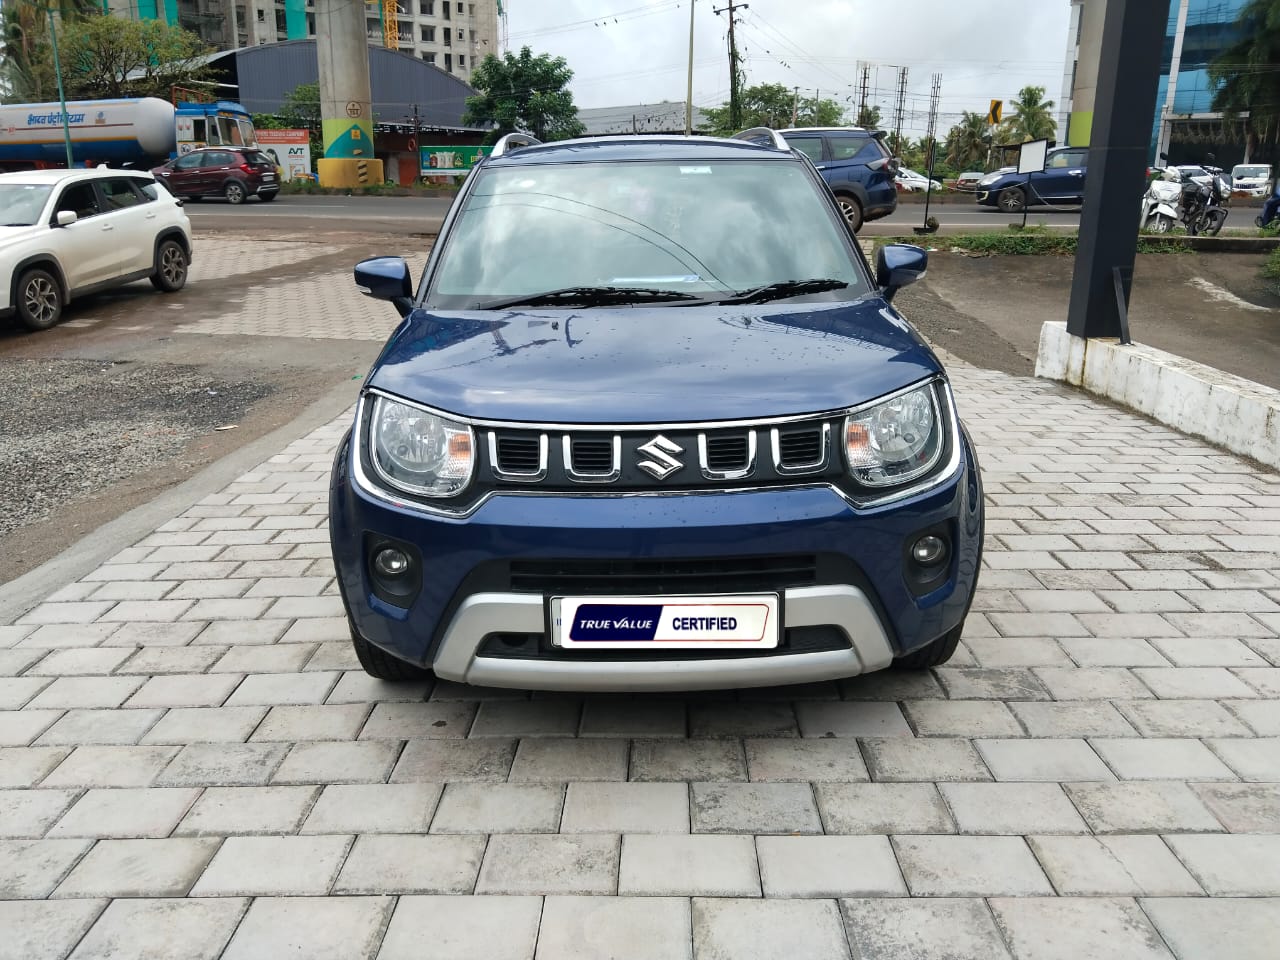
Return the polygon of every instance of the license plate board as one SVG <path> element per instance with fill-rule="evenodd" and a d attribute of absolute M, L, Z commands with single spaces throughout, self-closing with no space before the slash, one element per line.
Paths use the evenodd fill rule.
<path fill-rule="evenodd" d="M 549 601 L 552 645 L 567 649 L 776 649 L 779 639 L 779 598 L 777 594 L 752 595 L 639 597 L 635 596 L 554 597 Z"/>

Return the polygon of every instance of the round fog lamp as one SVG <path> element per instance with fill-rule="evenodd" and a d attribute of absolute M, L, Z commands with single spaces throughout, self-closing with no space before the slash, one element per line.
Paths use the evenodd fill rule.
<path fill-rule="evenodd" d="M 912 548 L 912 556 L 915 561 L 923 565 L 933 565 L 945 558 L 947 550 L 946 542 L 940 537 L 933 535 L 926 535 L 915 542 Z"/>
<path fill-rule="evenodd" d="M 410 567 L 410 558 L 402 551 L 391 546 L 380 550 L 374 557 L 374 567 L 376 572 L 383 576 L 394 578 L 403 575 Z"/>

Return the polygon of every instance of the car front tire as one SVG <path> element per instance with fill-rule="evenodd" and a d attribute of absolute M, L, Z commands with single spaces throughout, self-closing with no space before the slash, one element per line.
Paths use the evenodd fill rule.
<path fill-rule="evenodd" d="M 963 621 L 946 634 L 927 645 L 911 653 L 894 659 L 893 667 L 897 669 L 920 670 L 941 665 L 947 662 L 954 654 L 962 634 L 964 625 Z"/>
<path fill-rule="evenodd" d="M 157 250 L 156 257 L 155 270 L 150 279 L 153 286 L 161 292 L 172 293 L 181 290 L 185 285 L 188 275 L 189 259 L 183 246 L 175 240 L 170 239 L 162 242 Z"/>
<path fill-rule="evenodd" d="M 63 297 L 58 279 L 46 270 L 35 268 L 23 273 L 16 287 L 16 312 L 19 319 L 29 330 L 40 331 L 52 327 L 59 321 L 63 308 Z"/>
<path fill-rule="evenodd" d="M 998 198 L 998 202 L 1000 209 L 1007 213 L 1019 213 L 1024 209 L 1026 200 L 1025 192 L 1020 187 L 1008 187 L 1001 191 Z"/>
<path fill-rule="evenodd" d="M 434 675 L 432 671 L 407 662 L 393 656 L 360 637 L 352 624 L 350 631 L 351 640 L 359 663 L 367 674 L 377 679 L 392 681 L 421 681 L 431 679 Z"/>

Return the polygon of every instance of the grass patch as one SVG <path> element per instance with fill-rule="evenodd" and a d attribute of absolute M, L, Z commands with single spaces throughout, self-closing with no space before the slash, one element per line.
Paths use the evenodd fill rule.
<path fill-rule="evenodd" d="M 1271 283 L 1273 290 L 1280 294 L 1280 248 L 1272 251 L 1263 265 L 1262 270 L 1263 277 Z"/>
<path fill-rule="evenodd" d="M 992 232 L 988 233 L 935 235 L 925 238 L 911 236 L 876 238 L 876 247 L 898 243 L 916 244 L 943 251 L 956 250 L 975 255 L 994 256 L 1074 256 L 1078 248 L 1078 237 L 1075 233 L 1055 232 L 1043 227 L 1031 227 L 1021 230 L 1020 225 L 1007 233 Z M 1138 253 L 1173 253 L 1190 252 L 1190 247 L 1185 238 L 1162 237 L 1158 239 L 1139 237 L 1137 247 Z"/>
<path fill-rule="evenodd" d="M 289 195 L 375 196 L 453 197 L 457 192 L 456 188 L 423 185 L 403 186 L 391 183 L 375 184 L 355 188 L 325 187 L 308 180 L 294 180 L 282 184 L 281 193 Z"/>

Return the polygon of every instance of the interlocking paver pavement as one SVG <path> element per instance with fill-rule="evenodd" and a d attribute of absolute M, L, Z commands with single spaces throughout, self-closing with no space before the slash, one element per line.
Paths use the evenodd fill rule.
<path fill-rule="evenodd" d="M 675 696 L 572 697 L 472 689 L 449 683 L 385 684 L 363 676 L 351 653 L 329 562 L 324 521 L 328 468 L 345 416 L 301 439 L 72 584 L 50 584 L 50 596 L 0 633 L 0 958 L 147 956 L 396 958 L 420 955 L 428 940 L 439 957 L 564 957 L 646 949 L 661 957 L 1123 957 L 1272 957 L 1280 884 L 1280 478 L 1203 444 L 1055 385 L 955 366 L 959 400 L 982 457 L 989 508 L 983 580 L 955 659 L 935 672 L 881 674 L 801 688 Z M 317 335 L 381 336 L 363 305 L 346 315 L 332 305 Z M 196 321 L 206 332 L 235 331 L 248 321 L 238 305 L 225 322 Z"/>

